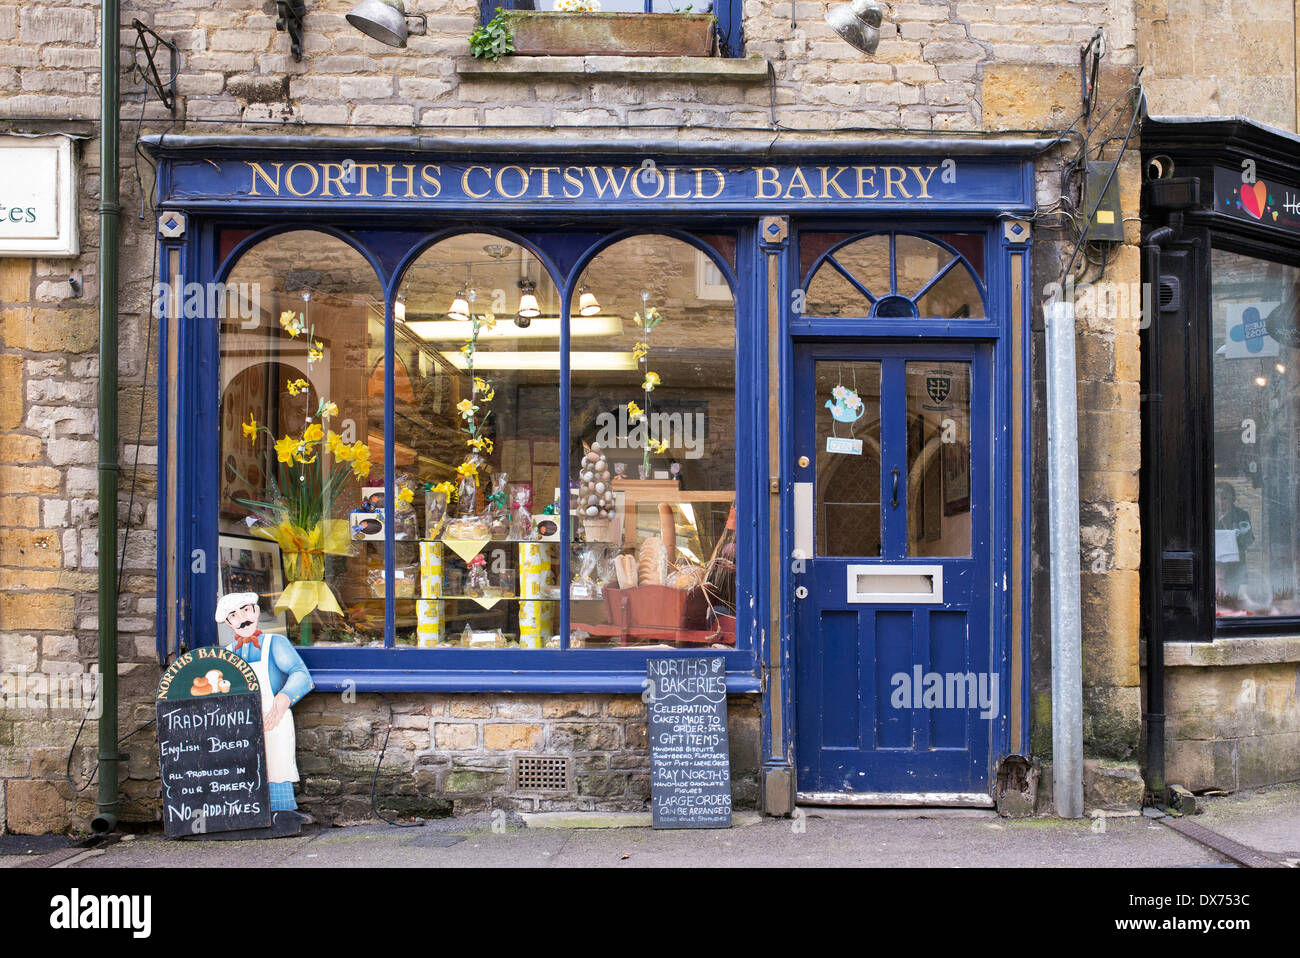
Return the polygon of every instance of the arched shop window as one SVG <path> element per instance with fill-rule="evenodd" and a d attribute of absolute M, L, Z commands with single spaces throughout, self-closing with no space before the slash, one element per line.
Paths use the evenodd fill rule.
<path fill-rule="evenodd" d="M 345 670 L 352 649 L 365 669 L 395 668 L 389 649 L 419 670 L 472 668 L 500 649 L 498 669 L 563 653 L 576 669 L 638 670 L 629 656 L 601 657 L 593 650 L 749 648 L 747 629 L 737 629 L 738 594 L 750 588 L 737 513 L 738 467 L 737 312 L 732 285 L 737 245 L 734 233 L 697 237 L 619 231 L 616 235 L 469 231 L 439 234 L 414 245 L 408 233 L 367 232 L 356 246 L 333 232 L 297 229 L 260 238 L 243 230 L 216 231 L 218 247 L 236 256 L 224 282 L 248 300 L 219 322 L 219 446 L 197 456 L 219 466 L 220 592 L 253 591 L 262 597 L 264 627 L 321 650 L 316 665 Z M 211 530 L 210 510 L 200 510 L 199 527 Z M 395 264 L 382 283 L 375 263 Z"/>
<path fill-rule="evenodd" d="M 444 239 L 423 252 L 403 275 L 395 316 L 394 368 L 409 385 L 393 395 L 397 484 L 413 496 L 408 504 L 398 492 L 395 559 L 400 576 L 395 613 L 398 644 L 432 648 L 558 647 L 558 541 L 554 505 L 562 474 L 560 442 L 561 321 L 557 286 L 539 259 L 519 244 L 488 233 L 466 233 Z"/>
<path fill-rule="evenodd" d="M 571 644 L 583 647 L 620 647 L 668 644 L 699 647 L 735 645 L 737 591 L 736 465 L 736 311 L 728 284 L 707 254 L 681 239 L 643 233 L 602 249 L 584 270 L 569 306 L 571 351 L 570 438 L 567 460 L 574 537 L 569 564 Z"/>
<path fill-rule="evenodd" d="M 220 320 L 220 430 L 219 541 L 220 591 L 251 591 L 262 595 L 263 631 L 277 630 L 302 643 L 384 644 L 383 614 L 370 589 L 376 572 L 373 554 L 353 548 L 350 514 L 367 495 L 384 456 L 384 299 L 377 275 L 363 256 L 342 240 L 319 231 L 299 230 L 269 236 L 244 252 L 226 278 L 227 289 L 237 292 L 244 302 Z"/>
<path fill-rule="evenodd" d="M 867 317 L 883 319 L 935 318 L 972 319 L 985 317 L 983 273 L 983 235 L 952 234 L 931 238 L 896 232 L 867 235 L 805 233 L 800 237 L 806 289 L 804 313 L 824 317 Z"/>

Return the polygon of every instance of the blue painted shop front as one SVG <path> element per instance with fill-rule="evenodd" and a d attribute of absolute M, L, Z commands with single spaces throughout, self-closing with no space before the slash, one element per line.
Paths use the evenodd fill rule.
<path fill-rule="evenodd" d="M 1026 287 L 1033 189 L 1031 143 L 966 156 L 922 150 L 868 156 L 834 147 L 617 151 L 564 143 L 526 154 L 415 139 L 311 142 L 277 138 L 169 137 L 149 142 L 159 162 L 161 280 L 175 291 L 160 322 L 160 435 L 159 655 L 218 641 L 212 613 L 223 584 L 217 562 L 226 538 L 218 519 L 229 457 L 221 445 L 225 325 L 180 308 L 182 283 L 233 282 L 241 263 L 276 237 L 311 231 L 352 252 L 374 276 L 378 363 L 370 391 L 382 405 L 382 437 L 400 436 L 404 291 L 422 256 L 462 235 L 488 236 L 530 258 L 555 293 L 560 459 L 587 440 L 589 425 L 579 414 L 577 304 L 603 254 L 636 238 L 661 238 L 697 251 L 734 307 L 734 484 L 729 489 L 737 542 L 734 634 L 708 647 L 653 638 L 596 647 L 576 591 L 582 559 L 575 548 L 556 548 L 555 577 L 569 588 L 555 601 L 554 642 L 529 649 L 408 646 L 399 599 L 370 615 L 371 643 L 304 645 L 300 653 L 325 691 L 641 692 L 647 655 L 722 654 L 730 691 L 762 695 L 764 772 L 786 775 L 806 802 L 896 795 L 987 796 L 998 759 L 1027 745 L 1027 522 L 1028 444 Z M 384 534 L 372 546 L 384 596 L 398 596 L 403 544 L 395 530 L 403 445 L 382 439 Z M 573 543 L 580 520 L 560 508 L 556 541 Z M 935 674 L 953 690 L 969 690 L 968 700 L 932 699 Z"/>

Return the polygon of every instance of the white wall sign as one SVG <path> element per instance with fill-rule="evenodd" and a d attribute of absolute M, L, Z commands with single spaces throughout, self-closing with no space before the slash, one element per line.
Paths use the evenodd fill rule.
<path fill-rule="evenodd" d="M 76 185 L 74 179 L 71 138 L 59 135 L 30 137 L 9 135 L 0 137 L 0 255 L 53 257 L 79 254 L 76 210 Z"/>

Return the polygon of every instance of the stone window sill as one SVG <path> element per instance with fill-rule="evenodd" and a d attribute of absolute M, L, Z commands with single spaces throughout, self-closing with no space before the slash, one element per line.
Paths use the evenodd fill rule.
<path fill-rule="evenodd" d="M 1227 639 L 1216 639 L 1210 642 L 1169 642 L 1165 644 L 1165 667 L 1223 667 L 1300 662 L 1300 636 L 1253 636 Z M 1142 649 L 1145 665 L 1145 642 Z"/>
<path fill-rule="evenodd" d="M 494 80 L 518 78 L 545 78 L 558 79 L 602 77 L 644 77 L 654 79 L 706 80 L 740 83 L 766 83 L 768 76 L 768 61 L 763 58 L 677 57 L 630 57 L 606 55 L 582 56 L 542 56 L 508 57 L 496 62 L 470 57 L 458 58 L 455 71 L 463 78 L 489 78 Z"/>

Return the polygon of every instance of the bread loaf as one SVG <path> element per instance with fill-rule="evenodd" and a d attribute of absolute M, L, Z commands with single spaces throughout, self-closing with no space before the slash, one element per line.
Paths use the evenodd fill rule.
<path fill-rule="evenodd" d="M 631 555 L 621 554 L 614 558 L 614 566 L 619 588 L 628 589 L 636 587 L 638 583 L 638 572 L 637 561 Z"/>
<path fill-rule="evenodd" d="M 638 581 L 640 585 L 664 585 L 668 566 L 662 540 L 657 537 L 648 537 L 642 544 L 639 550 L 638 573 Z"/>

